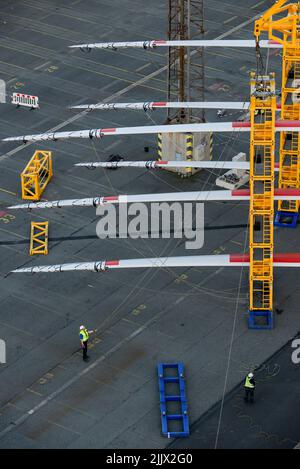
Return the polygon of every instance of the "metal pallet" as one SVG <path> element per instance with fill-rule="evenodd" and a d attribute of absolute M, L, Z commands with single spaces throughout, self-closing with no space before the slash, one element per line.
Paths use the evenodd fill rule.
<path fill-rule="evenodd" d="M 172 364 L 159 363 L 157 366 L 159 385 L 162 434 L 168 438 L 185 437 L 189 436 L 189 421 L 188 417 L 184 376 L 184 367 L 183 363 L 170 363 Z M 168 402 L 178 402 L 178 413 L 172 413 L 168 412 Z M 171 431 L 172 424 L 178 425 L 178 422 L 181 429 L 177 431 Z M 176 386 L 176 393 L 171 393 L 167 390 L 175 384 Z"/>

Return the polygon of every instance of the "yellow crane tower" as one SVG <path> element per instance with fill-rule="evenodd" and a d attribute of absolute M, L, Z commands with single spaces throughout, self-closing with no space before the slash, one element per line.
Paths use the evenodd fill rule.
<path fill-rule="evenodd" d="M 249 227 L 249 250 L 250 262 L 249 281 L 250 285 L 249 324 L 249 328 L 273 328 L 273 260 L 274 238 L 274 178 L 275 156 L 275 125 L 277 106 L 274 74 L 264 75 L 264 68 L 259 45 L 261 33 L 266 30 L 270 40 L 283 45 L 282 67 L 281 120 L 300 120 L 300 95 L 296 94 L 300 86 L 300 3 L 286 4 L 288 0 L 279 0 L 255 22 L 254 35 L 256 39 L 257 67 L 256 73 L 251 74 L 251 82 L 250 116 L 251 122 L 250 147 L 250 204 Z M 300 141 L 298 132 L 283 132 L 280 138 L 280 155 L 279 188 L 300 188 Z M 275 220 L 275 225 L 284 226 L 296 226 L 299 209 L 299 202 L 289 201 L 280 201 Z M 263 325 L 257 322 L 261 316 L 265 320 Z M 254 229 L 259 225 L 261 230 Z"/>
<path fill-rule="evenodd" d="M 259 51 L 259 41 L 261 33 L 265 30 L 268 34 L 269 40 L 283 45 L 282 63 L 281 108 L 281 119 L 286 120 L 300 120 L 300 2 L 287 4 L 287 0 L 279 0 L 255 22 L 255 28 L 254 33 L 257 44 L 257 48 Z M 284 132 L 280 134 L 279 183 L 279 188 L 300 188 L 300 141 L 298 132 Z M 280 201 L 278 204 L 278 209 L 275 220 L 275 226 L 284 226 L 295 227 L 297 223 L 299 211 L 299 201 Z"/>
<path fill-rule="evenodd" d="M 272 312 L 273 308 L 273 243 L 274 195 L 275 142 L 276 99 L 274 74 L 263 76 L 257 73 L 251 73 L 250 84 L 251 88 L 250 109 L 251 128 L 250 139 L 250 201 L 249 224 L 249 247 L 250 263 L 249 280 L 250 284 L 249 293 L 250 298 L 249 311 L 249 328 L 272 328 L 273 324 Z M 260 317 L 264 318 L 264 324 L 256 324 Z M 258 223 L 260 227 L 260 231 L 255 229 Z"/>

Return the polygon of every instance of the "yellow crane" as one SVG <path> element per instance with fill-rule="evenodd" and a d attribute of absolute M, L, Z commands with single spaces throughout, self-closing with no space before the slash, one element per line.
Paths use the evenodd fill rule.
<path fill-rule="evenodd" d="M 281 119 L 286 120 L 300 120 L 300 114 L 300 2 L 287 4 L 287 0 L 279 0 L 255 22 L 254 35 L 256 39 L 258 55 L 259 53 L 259 44 L 261 33 L 265 31 L 268 33 L 269 40 L 283 45 L 282 62 L 281 107 Z M 298 132 L 282 132 L 280 136 L 279 180 L 279 188 L 300 188 L 300 141 Z M 275 225 L 295 227 L 297 222 L 299 210 L 299 201 L 279 201 L 278 206 L 278 210 L 275 221 Z"/>
<path fill-rule="evenodd" d="M 251 89 L 250 112 L 251 125 L 250 142 L 250 201 L 249 224 L 249 250 L 250 260 L 249 281 L 250 285 L 249 292 L 250 299 L 249 310 L 249 325 L 254 328 L 259 315 L 264 317 L 268 326 L 272 328 L 273 292 L 273 250 L 274 244 L 273 240 L 274 198 L 275 137 L 276 104 L 275 81 L 274 74 L 262 76 L 252 72 L 250 83 Z M 257 223 L 262 229 L 256 230 Z"/>
<path fill-rule="evenodd" d="M 283 48 L 282 60 L 281 119 L 300 121 L 300 97 L 297 93 L 300 86 L 300 39 L 299 35 L 300 3 L 287 4 L 287 0 L 279 0 L 255 22 L 254 33 L 256 41 L 257 67 L 256 73 L 251 74 L 251 89 L 250 112 L 251 125 L 250 144 L 250 204 L 249 227 L 249 253 L 250 257 L 249 282 L 249 325 L 254 327 L 259 316 L 265 317 L 268 326 L 272 327 L 273 293 L 274 201 L 275 134 L 275 123 L 277 106 L 274 74 L 264 75 L 264 68 L 260 48 L 260 38 L 263 31 L 267 32 L 269 41 L 281 44 Z M 299 133 L 287 131 L 280 134 L 279 188 L 299 188 L 300 162 L 300 146 Z M 279 201 L 278 210 L 275 220 L 275 225 L 284 226 L 296 226 L 299 209 L 299 201 Z M 257 224 L 262 229 L 256 230 Z"/>

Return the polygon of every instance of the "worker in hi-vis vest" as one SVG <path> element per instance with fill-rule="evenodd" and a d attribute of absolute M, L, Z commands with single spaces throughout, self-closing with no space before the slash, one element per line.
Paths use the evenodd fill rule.
<path fill-rule="evenodd" d="M 245 395 L 244 399 L 247 403 L 250 395 L 250 402 L 252 402 L 254 401 L 254 397 L 255 383 L 254 376 L 252 372 L 250 372 L 246 377 L 244 386 L 245 390 Z"/>
<path fill-rule="evenodd" d="M 80 337 L 81 347 L 83 351 L 83 360 L 86 361 L 88 360 L 89 356 L 87 355 L 88 347 L 89 334 L 93 333 L 94 331 L 92 330 L 88 331 L 86 327 L 83 325 L 80 326 L 79 337 Z"/>

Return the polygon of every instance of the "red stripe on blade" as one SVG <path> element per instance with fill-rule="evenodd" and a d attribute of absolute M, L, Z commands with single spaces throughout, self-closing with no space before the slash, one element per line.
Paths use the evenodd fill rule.
<path fill-rule="evenodd" d="M 281 254 L 275 254 L 273 258 L 273 262 L 280 263 L 300 263 L 300 253 L 283 253 Z M 247 254 L 230 254 L 229 257 L 230 263 L 239 263 L 250 262 L 250 256 Z"/>
<path fill-rule="evenodd" d="M 242 197 L 250 196 L 250 190 L 248 189 L 239 189 L 231 191 L 231 195 L 234 196 L 244 196 Z"/>
<path fill-rule="evenodd" d="M 118 260 L 115 260 L 111 261 L 106 261 L 105 264 L 107 266 L 117 266 L 119 265 L 119 261 Z"/>
<path fill-rule="evenodd" d="M 160 107 L 162 107 L 166 106 L 167 103 L 165 102 L 153 102 L 153 105 Z"/>
<path fill-rule="evenodd" d="M 283 262 L 287 262 L 294 263 L 292 262 L 299 263 L 300 261 L 300 253 L 284 253 L 280 254 L 275 254 L 273 260 L 274 262 L 285 263 Z"/>
<path fill-rule="evenodd" d="M 106 201 L 114 201 L 118 200 L 119 197 L 117 196 L 107 196 L 109 197 L 104 197 L 103 200 Z"/>
<path fill-rule="evenodd" d="M 276 120 L 275 127 L 279 128 L 286 127 L 300 127 L 300 121 L 294 120 L 284 120 L 280 121 L 281 120 L 277 121 Z"/>
<path fill-rule="evenodd" d="M 103 129 L 98 129 L 102 132 L 100 133 L 114 133 L 116 130 L 116 128 L 105 128 Z"/>
<path fill-rule="evenodd" d="M 285 196 L 283 195 L 290 196 L 300 196 L 300 189 L 295 189 L 289 188 L 287 189 L 275 189 L 274 191 L 274 195 L 281 196 Z"/>
<path fill-rule="evenodd" d="M 231 254 L 230 256 L 229 254 L 229 259 L 230 263 L 236 263 L 245 262 L 249 262 L 250 260 L 250 256 L 247 254 Z"/>
<path fill-rule="evenodd" d="M 245 127 L 247 128 L 251 126 L 250 122 L 242 122 L 236 121 L 238 122 L 232 122 L 232 127 L 235 128 L 245 128 Z"/>

